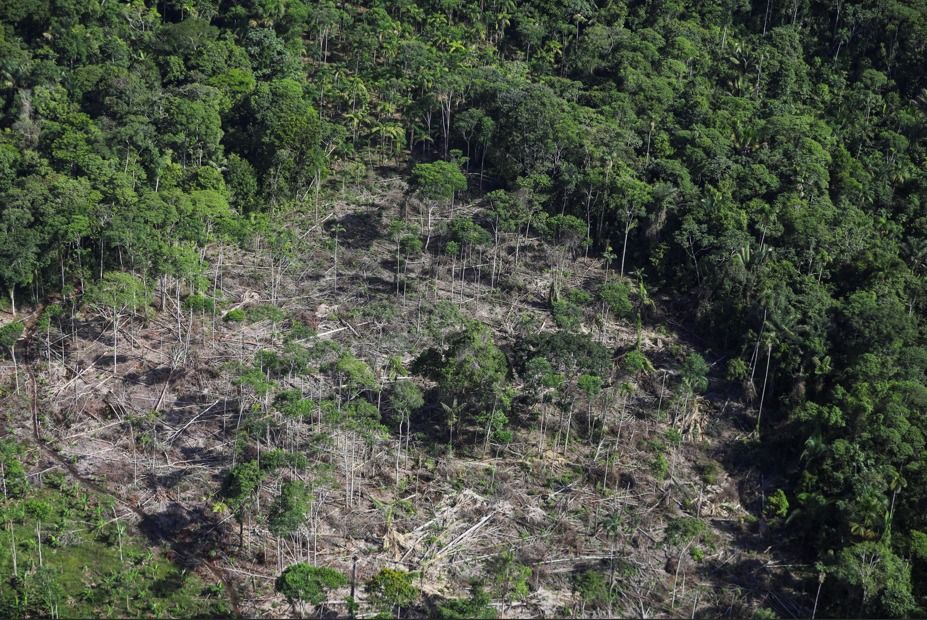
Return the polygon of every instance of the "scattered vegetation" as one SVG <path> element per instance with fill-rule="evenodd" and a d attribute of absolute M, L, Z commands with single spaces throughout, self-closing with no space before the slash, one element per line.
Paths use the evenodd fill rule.
<path fill-rule="evenodd" d="M 925 156 L 927 4 L 891 2 L 427 2 L 176 1 L 84 2 L 10 0 L 0 4 L 0 435 L 0 611 L 9 617 L 275 615 L 288 602 L 294 614 L 476 615 L 927 616 L 927 389 L 927 237 Z M 654 563 L 654 547 L 674 555 L 673 571 Z"/>

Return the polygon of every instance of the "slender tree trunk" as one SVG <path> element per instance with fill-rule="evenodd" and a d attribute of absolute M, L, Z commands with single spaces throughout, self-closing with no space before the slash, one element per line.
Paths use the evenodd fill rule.
<path fill-rule="evenodd" d="M 15 341 L 9 348 L 11 357 L 14 367 L 15 390 L 18 395 L 20 388 L 18 372 L 18 364 L 16 356 L 15 347 Z"/>
<path fill-rule="evenodd" d="M 8 521 L 8 524 L 10 535 L 11 555 L 13 571 L 15 577 L 18 577 L 17 554 L 15 534 L 13 528 L 12 521 Z"/>
<path fill-rule="evenodd" d="M 624 237 L 622 251 L 620 271 L 620 276 L 623 278 L 625 271 L 625 265 L 626 253 L 628 241 L 629 233 L 631 226 L 632 221 L 630 214 L 628 214 L 625 225 Z"/>
<path fill-rule="evenodd" d="M 571 402 L 567 417 L 567 423 L 565 436 L 564 441 L 564 450 L 568 449 L 570 432 L 571 430 L 571 423 L 573 412 L 573 403 Z"/>
<path fill-rule="evenodd" d="M 116 377 L 117 355 L 117 349 L 118 327 L 118 313 L 115 307 L 113 309 L 114 314 L 113 327 L 113 376 Z"/>
<path fill-rule="evenodd" d="M 402 422 L 400 419 L 398 438 L 396 451 L 395 474 L 396 486 L 398 487 L 400 480 L 400 463 L 402 443 Z"/>
<path fill-rule="evenodd" d="M 812 612 L 811 616 L 811 620 L 815 620 L 816 612 L 818 605 L 821 590 L 825 579 L 826 573 L 823 572 L 819 574 L 819 583 L 816 594 L 815 598 Z"/>
<path fill-rule="evenodd" d="M 766 370 L 765 372 L 763 388 L 759 405 L 758 413 L 755 432 L 758 436 L 760 430 L 760 426 L 763 406 L 766 392 L 771 358 L 771 349 L 772 345 L 771 341 L 768 345 Z"/>
<path fill-rule="evenodd" d="M 543 454 L 543 452 L 546 442 L 546 427 L 547 409 L 542 403 L 541 410 L 541 423 L 540 427 L 539 448 L 539 456 Z"/>

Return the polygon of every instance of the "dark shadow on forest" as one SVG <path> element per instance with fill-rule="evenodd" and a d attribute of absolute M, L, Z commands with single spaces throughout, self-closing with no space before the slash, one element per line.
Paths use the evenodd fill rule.
<path fill-rule="evenodd" d="M 172 370 L 169 366 L 162 366 L 149 369 L 138 376 L 138 380 L 148 386 L 156 385 L 165 383 L 169 378 L 182 376 L 183 371 L 179 369 Z"/>
<path fill-rule="evenodd" d="M 222 542 L 226 528 L 224 524 L 218 525 L 215 521 L 215 517 L 203 507 L 189 509 L 175 502 L 170 502 L 162 512 L 153 514 L 149 513 L 140 521 L 139 528 L 153 545 L 167 545 L 175 554 L 177 564 L 184 568 L 194 568 L 200 565 L 212 550 Z"/>
<path fill-rule="evenodd" d="M 346 274 L 342 276 L 339 274 L 338 283 L 338 291 L 344 293 L 356 293 L 365 289 L 368 293 L 391 294 L 395 294 L 395 285 L 391 280 L 387 280 L 379 276 L 368 274 L 364 277 L 363 274 Z"/>
<path fill-rule="evenodd" d="M 186 476 L 188 472 L 184 469 L 176 469 L 163 474 L 150 473 L 147 477 L 149 490 L 156 492 L 162 490 L 169 490 L 177 486 Z"/>
<path fill-rule="evenodd" d="M 114 364 L 114 356 L 110 353 L 98 355 L 92 362 L 95 367 L 102 368 L 112 368 Z M 117 353 L 115 359 L 117 365 L 127 362 L 130 358 L 128 356 Z"/>
<path fill-rule="evenodd" d="M 325 230 L 329 235 L 334 236 L 333 228 L 338 225 L 344 228 L 338 234 L 339 244 L 351 249 L 368 249 L 372 243 L 384 236 L 386 229 L 377 210 L 373 209 L 358 213 L 350 213 L 335 221 L 326 223 Z"/>

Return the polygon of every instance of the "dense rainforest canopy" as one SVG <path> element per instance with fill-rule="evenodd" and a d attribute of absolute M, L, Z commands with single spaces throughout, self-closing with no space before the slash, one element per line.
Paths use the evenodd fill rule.
<path fill-rule="evenodd" d="M 420 198 L 445 210 L 461 190 L 487 203 L 500 227 L 546 231 L 567 248 L 607 258 L 618 277 L 636 275 L 673 304 L 720 359 L 743 397 L 757 403 L 756 439 L 743 456 L 761 470 L 787 480 L 780 542 L 821 566 L 832 614 L 898 616 L 927 614 L 927 319 L 927 3 L 892 0 L 663 1 L 497 0 L 306 1 L 302 0 L 6 0 L 0 3 L 0 283 L 12 311 L 28 302 L 97 303 L 115 315 L 137 299 L 117 271 L 144 285 L 165 277 L 183 281 L 192 291 L 205 287 L 205 246 L 268 236 L 290 211 L 313 203 L 327 182 L 349 180 L 361 152 L 404 163 Z M 493 410 L 508 397 L 494 387 L 505 370 L 494 366 L 483 396 L 460 392 Z M 458 223 L 452 244 L 478 243 L 479 231 Z M 429 246 L 428 239 L 397 237 L 397 253 Z M 459 346 L 485 347 L 478 330 Z M 628 304 L 617 291 L 612 308 Z"/>

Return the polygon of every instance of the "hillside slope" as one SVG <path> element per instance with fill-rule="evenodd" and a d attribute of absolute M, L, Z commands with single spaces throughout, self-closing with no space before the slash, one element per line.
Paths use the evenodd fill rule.
<path fill-rule="evenodd" d="M 895 617 L 927 616 L 927 73 L 927 3 L 892 0 L 749 2 L 618 0 L 321 0 L 8 0 L 0 3 L 0 487 L 0 562 L 13 576 L 0 583 L 0 612 L 6 615 L 190 615 L 218 613 L 486 616 L 518 614 Z"/>
<path fill-rule="evenodd" d="M 631 294 L 628 310 L 636 306 L 642 320 L 605 315 L 599 299 L 578 299 L 574 325 L 560 331 L 547 301 L 555 277 L 563 291 L 598 290 L 607 275 L 600 260 L 561 255 L 559 247 L 536 238 L 519 239 L 519 264 L 514 262 L 516 240 L 508 234 L 463 270 L 439 252 L 451 239 L 436 234 L 431 252 L 407 261 L 395 286 L 395 243 L 386 232 L 402 201 L 402 183 L 394 178 L 371 179 L 368 190 L 339 198 L 326 222 L 294 224 L 286 262 L 265 251 L 214 247 L 208 260 L 219 308 L 194 310 L 192 295 L 177 304 L 170 289 L 154 293 L 155 309 L 124 319 L 117 341 L 114 371 L 112 323 L 88 313 L 74 324 L 54 321 L 19 345 L 24 382 L 9 417 L 23 446 L 38 445 L 30 427 L 31 381 L 37 381 L 38 440 L 62 459 L 58 462 L 39 452 L 36 462 L 99 486 L 137 514 L 126 517 L 144 536 L 211 580 L 220 570 L 244 615 L 275 615 L 283 602 L 272 588 L 280 569 L 300 559 L 349 572 L 355 556 L 360 583 L 386 567 L 412 571 L 424 605 L 466 595 L 470 580 L 495 581 L 488 561 L 508 552 L 530 569 L 526 592 L 500 594 L 494 603 L 508 615 L 656 615 L 746 613 L 757 605 L 796 611 L 810 604 L 776 581 L 776 565 L 765 546 L 757 483 L 733 467 L 735 448 L 749 446 L 749 421 L 726 382 L 710 371 L 702 388 L 688 388 L 686 361 L 699 351 L 669 326 L 658 305 Z M 408 371 L 420 354 L 449 340 L 474 319 L 486 326 L 512 368 L 507 382 L 526 395 L 529 373 L 517 370 L 527 340 L 538 334 L 567 334 L 571 341 L 601 345 L 606 365 L 598 391 L 583 392 L 576 369 L 567 369 L 560 386 L 513 404 L 511 418 L 486 437 L 478 420 L 460 424 L 453 445 L 446 445 L 446 413 L 437 401 L 438 382 Z M 420 386 L 426 398 L 399 436 L 396 425 L 352 425 L 322 410 L 340 397 L 345 408 L 364 402 L 384 420 L 395 420 L 396 385 L 404 381 Z M 311 502 L 306 516 L 285 535 L 273 535 L 275 506 L 283 485 L 294 480 L 306 481 Z M 223 485 L 232 467 L 253 460 L 265 472 L 246 512 L 233 513 Z M 347 356 L 360 360 L 375 381 L 345 400 L 331 367 Z M 463 204 L 456 215 L 479 222 L 485 213 Z M 494 256 L 499 284 L 493 289 L 487 272 Z M 344 611 L 341 592 L 332 593 L 330 607 Z M 405 204 L 410 222 L 425 206 Z M 626 361 L 631 354 L 645 356 L 639 368 Z M 359 591 L 361 610 L 373 604 Z M 592 582 L 576 589 L 579 574 Z"/>

